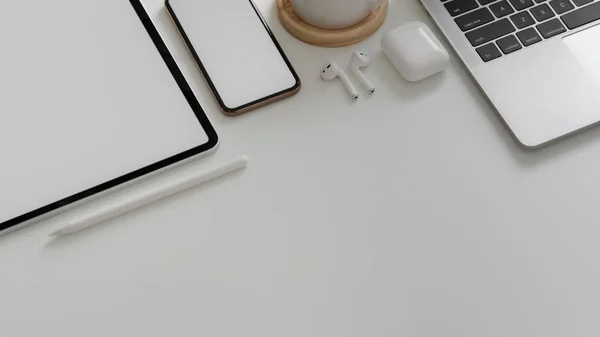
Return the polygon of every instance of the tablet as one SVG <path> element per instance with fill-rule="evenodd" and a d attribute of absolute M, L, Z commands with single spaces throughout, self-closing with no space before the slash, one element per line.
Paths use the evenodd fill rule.
<path fill-rule="evenodd" d="M 207 152 L 216 147 L 218 138 L 207 117 L 149 17 L 140 0 L 56 0 L 7 1 L 0 12 L 0 39 L 3 43 L 0 64 L 0 231 L 21 226 L 59 209 L 187 159 Z"/>

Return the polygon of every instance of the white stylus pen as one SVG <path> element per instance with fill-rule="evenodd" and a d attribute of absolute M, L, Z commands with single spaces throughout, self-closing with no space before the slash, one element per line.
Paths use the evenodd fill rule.
<path fill-rule="evenodd" d="M 112 206 L 90 213 L 72 221 L 66 226 L 50 234 L 50 236 L 60 236 L 72 234 L 87 229 L 105 221 L 173 195 L 193 187 L 215 179 L 243 168 L 247 166 L 248 162 L 247 157 L 239 157 L 221 165 L 185 176 L 173 181 L 166 186 L 143 192 Z"/>

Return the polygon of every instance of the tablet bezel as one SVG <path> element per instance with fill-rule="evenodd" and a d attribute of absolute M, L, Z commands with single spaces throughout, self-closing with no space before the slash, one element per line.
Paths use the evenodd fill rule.
<path fill-rule="evenodd" d="M 0 233 L 9 230 L 55 211 L 116 187 L 160 170 L 177 163 L 212 150 L 218 145 L 219 139 L 217 134 L 175 60 L 140 0 L 129 0 L 132 6 L 146 30 L 176 82 L 181 91 L 208 137 L 208 141 L 201 145 L 180 153 L 93 187 L 21 215 L 0 223 Z"/>

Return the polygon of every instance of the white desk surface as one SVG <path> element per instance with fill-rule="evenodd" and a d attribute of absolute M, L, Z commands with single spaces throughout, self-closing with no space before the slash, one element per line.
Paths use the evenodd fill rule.
<path fill-rule="evenodd" d="M 60 226 L 62 215 L 0 239 L 0 336 L 228 336 L 329 336 L 561 337 L 598 336 L 600 332 L 599 214 L 600 186 L 600 129 L 594 129 L 533 153 L 518 147 L 454 55 L 449 69 L 442 75 L 417 84 L 405 83 L 380 54 L 378 36 L 348 49 L 324 49 L 308 46 L 290 37 L 279 25 L 272 0 L 256 1 L 304 82 L 302 91 L 296 97 L 234 119 L 222 116 L 161 6 L 162 0 L 145 1 L 221 136 L 222 144 L 215 156 L 182 169 L 201 167 L 244 153 L 253 161 L 246 171 L 203 186 L 73 237 L 52 241 L 46 235 Z M 340 83 L 321 82 L 317 71 L 328 58 L 345 64 L 353 50 L 369 51 L 376 61 L 366 72 L 377 86 L 377 95 L 351 103 Z M 416 0 L 394 1 L 382 32 L 412 20 L 431 22 Z"/>

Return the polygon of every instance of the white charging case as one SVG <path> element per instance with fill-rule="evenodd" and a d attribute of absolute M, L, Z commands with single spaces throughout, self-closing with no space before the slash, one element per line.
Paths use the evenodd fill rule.
<path fill-rule="evenodd" d="M 381 43 L 383 51 L 400 74 L 408 81 L 412 82 L 421 80 L 442 71 L 447 67 L 449 60 L 449 54 L 427 25 L 419 21 L 414 21 L 394 29 L 383 36 Z"/>

